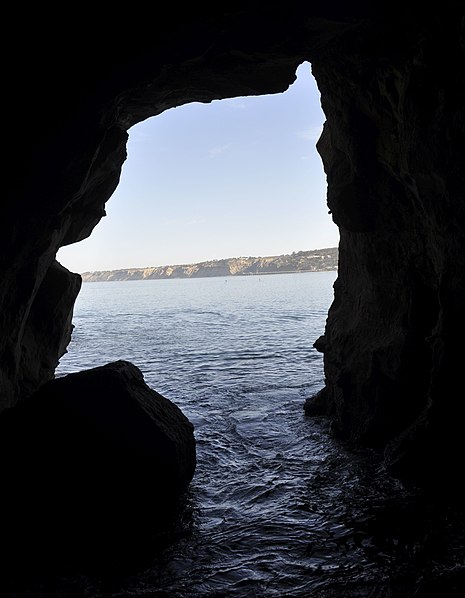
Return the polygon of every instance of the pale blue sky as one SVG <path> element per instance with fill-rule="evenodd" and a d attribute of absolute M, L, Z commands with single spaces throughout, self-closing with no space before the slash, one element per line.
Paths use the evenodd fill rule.
<path fill-rule="evenodd" d="M 129 130 L 128 157 L 123 166 L 120 184 L 106 205 L 107 216 L 101 220 L 89 238 L 59 251 L 58 260 L 70 270 L 77 272 L 188 263 L 229 257 L 278 255 L 297 251 L 338 246 L 339 235 L 326 206 L 326 178 L 315 146 L 325 119 L 320 104 L 320 96 L 308 62 L 297 69 L 298 79 L 285 93 L 214 101 L 209 104 L 195 103 L 176 108 L 134 126 Z"/>

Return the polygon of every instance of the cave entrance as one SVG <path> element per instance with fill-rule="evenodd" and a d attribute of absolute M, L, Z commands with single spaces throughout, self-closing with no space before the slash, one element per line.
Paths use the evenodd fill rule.
<path fill-rule="evenodd" d="M 129 132 L 128 155 L 119 185 L 107 206 L 109 215 L 101 221 L 89 239 L 60 250 L 58 260 L 69 269 L 83 273 L 83 278 L 105 282 L 84 284 L 75 306 L 74 330 L 68 353 L 60 360 L 57 376 L 120 359 L 130 360 L 142 369 L 148 383 L 170 399 L 181 399 L 193 387 L 229 392 L 250 387 L 290 385 L 322 384 L 322 361 L 312 344 L 322 334 L 335 278 L 334 251 L 338 244 L 338 231 L 326 208 L 326 179 L 315 146 L 324 121 L 318 90 L 307 61 L 298 68 L 296 82 L 283 94 L 214 101 L 210 104 L 187 104 L 135 125 Z M 306 266 L 323 272 L 291 274 L 293 265 Z M 243 276 L 227 276 L 228 258 L 237 258 L 231 268 Z M 156 267 L 160 267 L 164 276 L 171 274 L 171 280 L 158 280 Z M 205 263 L 190 277 L 194 268 L 185 265 Z M 275 265 L 266 259 L 278 256 Z"/>
<path fill-rule="evenodd" d="M 171 109 L 134 126 L 129 131 L 128 154 L 118 187 L 106 205 L 107 217 L 102 219 L 88 239 L 59 249 L 58 258 L 70 271 L 80 272 L 124 269 L 160 265 L 183 264 L 230 257 L 279 255 L 297 251 L 338 246 L 339 235 L 326 206 L 326 178 L 315 145 L 320 135 L 325 118 L 320 103 L 320 96 L 308 61 L 298 67 L 296 81 L 283 93 L 264 96 L 253 96 L 214 101 L 209 104 L 193 103 Z"/>
<path fill-rule="evenodd" d="M 300 68 L 298 80 L 286 93 L 258 98 L 246 98 L 181 107 L 133 128 L 120 186 L 108 204 L 108 215 L 87 241 L 64 249 L 58 259 L 70 268 L 85 271 L 209 261 L 199 277 L 117 280 L 84 283 L 75 305 L 72 341 L 56 372 L 60 375 L 122 359 L 139 366 L 148 385 L 178 406 L 194 425 L 197 466 L 190 488 L 194 504 L 199 505 L 200 550 L 227 546 L 232 555 L 248 546 L 274 551 L 277 546 L 287 554 L 293 544 L 292 534 L 302 535 L 302 504 L 306 504 L 309 471 L 322 457 L 322 444 L 309 441 L 318 423 L 304 415 L 305 400 L 320 390 L 323 383 L 323 358 L 312 345 L 323 332 L 337 272 L 332 266 L 327 271 L 271 274 L 264 271 L 254 275 L 224 276 L 222 259 L 289 255 L 295 261 L 305 257 L 298 252 L 317 250 L 320 263 L 332 257 L 329 248 L 337 246 L 337 230 L 326 209 L 326 180 L 314 145 L 324 122 L 308 63 Z M 72 263 L 70 254 L 86 243 L 89 261 Z M 227 130 L 219 109 L 227 110 L 233 126 Z M 312 101 L 319 119 L 306 121 Z M 142 182 L 152 174 L 148 192 Z M 156 144 L 147 152 L 150 137 L 155 137 Z M 140 244 L 145 248 L 142 257 L 135 252 Z M 196 136 L 195 147 L 185 145 Z M 207 277 L 208 268 L 219 275 Z M 210 111 L 210 123 L 202 119 Z M 249 533 L 258 539 L 250 543 Z M 240 119 L 244 130 L 239 134 Z"/>

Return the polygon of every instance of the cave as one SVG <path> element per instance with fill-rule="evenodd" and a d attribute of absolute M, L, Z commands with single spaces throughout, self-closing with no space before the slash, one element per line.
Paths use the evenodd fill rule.
<path fill-rule="evenodd" d="M 323 413 L 329 418 L 334 435 L 355 446 L 370 446 L 383 453 L 386 465 L 396 475 L 430 487 L 453 498 L 459 490 L 465 444 L 462 430 L 461 349 L 464 331 L 465 267 L 465 11 L 462 3 L 449 1 L 415 8 L 382 2 L 375 10 L 358 1 L 342 7 L 336 2 L 244 3 L 216 6 L 169 6 L 151 19 L 139 13 L 75 12 L 70 16 L 48 14 L 44 8 L 31 8 L 28 15 L 9 15 L 16 39 L 9 45 L 4 75 L 7 103 L 3 129 L 8 166 L 4 170 L 8 193 L 2 204 L 1 235 L 1 290 L 0 409 L 10 412 L 54 378 L 54 370 L 70 339 L 74 301 L 80 289 L 80 277 L 64 269 L 55 259 L 59 248 L 86 238 L 105 214 L 105 204 L 117 186 L 126 155 L 127 131 L 135 124 L 184 103 L 283 92 L 293 83 L 298 65 L 308 60 L 319 89 L 326 122 L 317 146 L 327 175 L 327 205 L 340 232 L 339 269 L 324 334 L 315 344 L 324 354 L 325 388 L 304 405 L 308 414 Z"/>

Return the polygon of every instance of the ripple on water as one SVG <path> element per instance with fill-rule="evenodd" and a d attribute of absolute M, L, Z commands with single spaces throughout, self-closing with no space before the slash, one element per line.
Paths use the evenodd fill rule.
<path fill-rule="evenodd" d="M 137 283 L 85 285 L 75 310 L 73 342 L 59 369 L 59 375 L 119 358 L 129 359 L 141 368 L 148 384 L 177 404 L 195 425 L 198 465 L 189 491 L 182 535 L 143 572 L 102 585 L 101 580 L 83 577 L 55 581 L 44 590 L 35 588 L 14 598 L 46 597 L 119 598 L 281 597 L 310 598 L 424 598 L 416 592 L 422 584 L 449 573 L 463 562 L 463 520 L 451 513 L 441 529 L 450 542 L 425 542 L 425 538 L 440 537 L 427 526 L 447 516 L 437 510 L 419 507 L 417 495 L 386 475 L 377 456 L 369 451 L 350 452 L 328 434 L 326 420 L 305 418 L 303 411 L 304 400 L 323 386 L 322 356 L 313 348 L 313 342 L 323 333 L 336 273 L 266 276 L 258 286 L 256 278 L 201 281 L 144 281 Z"/>

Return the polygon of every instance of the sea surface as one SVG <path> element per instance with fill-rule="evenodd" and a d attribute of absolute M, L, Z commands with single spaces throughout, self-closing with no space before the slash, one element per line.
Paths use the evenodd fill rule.
<path fill-rule="evenodd" d="M 395 597 L 420 596 L 443 575 L 452 575 L 461 547 L 450 543 L 439 546 L 434 540 L 436 520 L 445 515 L 420 501 L 415 491 L 385 474 L 380 456 L 366 450 L 354 452 L 331 436 L 326 419 L 305 417 L 303 407 L 305 399 L 324 387 L 323 360 L 312 344 L 323 333 L 337 272 L 319 272 L 240 277 L 85 283 L 75 305 L 73 338 L 57 370 L 58 376 L 124 358 L 139 366 L 150 386 L 178 405 L 194 425 L 197 445 L 197 469 L 189 490 L 185 533 L 142 572 L 109 582 L 89 577 L 66 578 L 35 587 L 35 593 L 18 595 L 95 598 L 204 597 Z"/>

